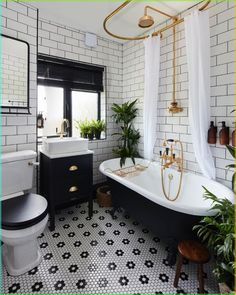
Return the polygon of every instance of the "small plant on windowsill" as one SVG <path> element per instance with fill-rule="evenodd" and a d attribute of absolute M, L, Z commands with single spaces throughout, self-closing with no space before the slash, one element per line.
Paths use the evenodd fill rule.
<path fill-rule="evenodd" d="M 101 132 L 105 131 L 106 127 L 106 124 L 104 120 L 92 120 L 92 124 L 94 132 L 95 137 L 96 139 L 100 139 L 101 137 Z"/>
<path fill-rule="evenodd" d="M 88 126 L 89 126 L 88 133 L 88 138 L 89 140 L 93 140 L 94 138 L 94 129 L 93 122 L 91 121 L 89 121 Z"/>
<path fill-rule="evenodd" d="M 116 155 L 120 157 L 120 166 L 124 166 L 127 158 L 131 158 L 133 163 L 135 164 L 135 157 L 138 157 L 139 155 L 137 148 L 138 143 L 140 138 L 140 132 L 133 127 L 133 120 L 136 118 L 138 110 L 135 106 L 137 99 L 132 102 L 126 102 L 120 105 L 114 103 L 112 106 L 112 111 L 114 112 L 113 117 L 116 123 L 120 125 L 121 131 L 113 134 L 114 135 L 119 135 L 119 141 L 121 144 L 115 149 L 112 150 Z"/>
<path fill-rule="evenodd" d="M 88 138 L 88 136 L 90 129 L 90 124 L 88 120 L 86 119 L 84 120 L 75 120 L 75 128 L 79 130 L 80 130 L 80 136 L 83 138 Z"/>

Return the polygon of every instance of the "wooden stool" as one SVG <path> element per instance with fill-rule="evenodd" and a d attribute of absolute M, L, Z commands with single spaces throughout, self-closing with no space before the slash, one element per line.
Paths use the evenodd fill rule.
<path fill-rule="evenodd" d="M 203 245 L 196 241 L 189 240 L 185 240 L 178 243 L 178 257 L 177 262 L 176 273 L 174 281 L 174 287 L 177 288 L 180 275 L 183 261 L 183 257 L 190 261 L 198 264 L 198 273 L 199 289 L 199 293 L 203 294 L 204 292 L 204 287 L 203 268 L 203 264 L 208 262 L 210 260 L 210 256 L 209 252 Z"/>

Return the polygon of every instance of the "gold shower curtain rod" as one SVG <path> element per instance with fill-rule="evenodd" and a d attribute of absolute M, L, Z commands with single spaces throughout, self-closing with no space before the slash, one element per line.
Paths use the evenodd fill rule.
<path fill-rule="evenodd" d="M 147 35 L 138 37 L 124 37 L 113 33 L 108 30 L 106 25 L 107 25 L 108 20 L 110 19 L 131 2 L 133 1 L 131 0 L 130 1 L 126 1 L 116 9 L 112 12 L 104 19 L 103 26 L 104 30 L 111 36 L 122 40 L 142 40 L 150 36 L 151 35 Z M 159 30 L 152 33 L 152 36 L 156 36 L 169 29 L 183 22 L 184 20 L 184 18 L 182 18 L 178 19 L 177 16 L 170 16 L 168 15 L 173 21 L 173 23 Z M 206 9 L 209 4 L 210 4 L 211 0 L 209 0 L 199 8 L 199 11 L 202 11 Z M 147 8 L 149 8 L 158 12 L 164 15 L 167 15 L 166 13 L 157 9 L 155 9 L 149 6 L 146 6 L 145 9 L 145 16 L 146 14 Z M 204 2 L 206 1 L 201 1 L 201 2 L 197 3 L 189 8 L 187 9 L 191 9 L 198 5 L 202 2 Z"/>

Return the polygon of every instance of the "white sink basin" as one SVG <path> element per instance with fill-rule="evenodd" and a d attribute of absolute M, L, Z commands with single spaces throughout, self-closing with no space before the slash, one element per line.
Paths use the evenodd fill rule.
<path fill-rule="evenodd" d="M 86 151 L 88 150 L 88 139 L 81 138 L 77 137 L 67 137 L 63 138 L 48 138 L 43 140 L 43 146 L 42 146 L 44 151 L 50 154 L 55 154 L 70 153 Z"/>

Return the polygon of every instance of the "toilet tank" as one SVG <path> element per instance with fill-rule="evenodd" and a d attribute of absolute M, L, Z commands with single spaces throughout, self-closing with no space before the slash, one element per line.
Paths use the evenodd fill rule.
<path fill-rule="evenodd" d="M 34 166 L 29 164 L 35 161 L 36 157 L 36 152 L 29 150 L 13 152 L 2 154 L 1 158 L 2 162 L 2 196 L 6 196 L 12 194 L 31 189 L 33 184 L 33 178 Z"/>

